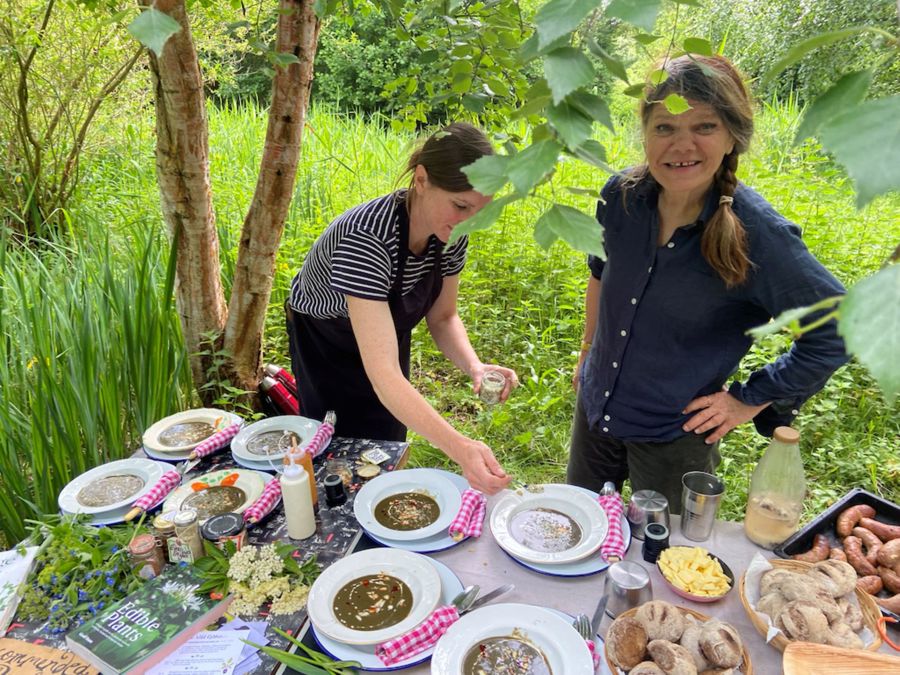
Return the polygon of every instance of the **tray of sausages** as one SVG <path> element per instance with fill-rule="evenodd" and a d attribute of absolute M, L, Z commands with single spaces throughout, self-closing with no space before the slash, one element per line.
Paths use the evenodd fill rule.
<path fill-rule="evenodd" d="M 778 556 L 814 562 L 831 558 L 846 560 L 857 570 L 858 587 L 874 596 L 883 613 L 900 620 L 900 506 L 860 488 L 854 488 L 820 515 L 773 550 Z"/>

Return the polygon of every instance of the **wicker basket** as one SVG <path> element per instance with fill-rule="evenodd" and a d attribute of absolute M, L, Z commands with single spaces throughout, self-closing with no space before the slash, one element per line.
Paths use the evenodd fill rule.
<path fill-rule="evenodd" d="M 752 675 L 753 671 L 751 658 L 745 644 L 742 647 L 742 664 L 737 668 L 737 672 L 747 675 Z M 709 621 L 714 618 L 704 614 L 685 607 L 675 606 L 684 614 L 689 614 L 701 622 Z M 604 655 L 609 668 L 612 673 L 617 674 L 623 673 L 610 658 L 606 640 L 604 640 Z M 632 608 L 622 613 L 616 618 L 629 617 L 633 617 L 638 608 Z"/>
<path fill-rule="evenodd" d="M 874 637 L 873 642 L 864 649 L 877 651 L 881 645 L 882 641 L 877 626 L 877 619 L 881 616 L 881 612 L 871 595 L 857 588 L 855 590 L 865 626 L 870 630 Z M 738 588 L 742 604 L 751 622 L 765 640 L 769 628 L 765 615 L 757 613 L 751 606 L 747 597 L 745 588 L 746 572 L 741 577 Z M 775 568 L 801 573 L 805 573 L 813 567 L 813 563 L 786 559 L 772 559 L 767 561 Z M 790 640 L 779 632 L 768 644 L 783 652 Z"/>

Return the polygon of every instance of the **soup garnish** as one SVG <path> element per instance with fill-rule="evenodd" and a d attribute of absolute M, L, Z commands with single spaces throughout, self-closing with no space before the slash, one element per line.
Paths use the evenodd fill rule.
<path fill-rule="evenodd" d="M 240 488 L 233 486 L 219 486 L 210 487 L 193 493 L 184 499 L 180 506 L 180 510 L 191 508 L 198 510 L 198 518 L 202 521 L 214 515 L 234 511 L 246 501 L 246 493 Z"/>
<path fill-rule="evenodd" d="M 534 551 L 543 552 L 560 552 L 570 549 L 578 544 L 582 538 L 582 531 L 578 524 L 569 516 L 557 510 L 546 508 L 525 509 L 512 517 L 509 526 L 510 533 L 515 540 L 524 546 Z"/>
<path fill-rule="evenodd" d="M 138 476 L 129 474 L 127 475 L 112 475 L 101 478 L 88 484 L 77 493 L 76 500 L 83 506 L 96 508 L 119 502 L 135 494 L 143 488 L 145 481 Z"/>
<path fill-rule="evenodd" d="M 471 647 L 464 658 L 463 675 L 552 675 L 552 672 L 543 654 L 534 645 L 519 637 L 514 634 L 510 636 L 487 637 Z"/>
<path fill-rule="evenodd" d="M 411 613 L 413 602 L 412 592 L 407 584 L 392 576 L 382 573 L 356 578 L 343 586 L 335 596 L 332 608 L 335 616 L 341 624 L 353 630 L 368 631 L 377 630 L 395 625 L 405 619 Z"/>
<path fill-rule="evenodd" d="M 392 495 L 382 500 L 375 506 L 374 513 L 377 522 L 383 526 L 392 530 L 405 531 L 420 529 L 434 523 L 440 517 L 440 508 L 435 499 L 423 492 L 405 492 Z"/>
<path fill-rule="evenodd" d="M 215 432 L 215 428 L 210 423 L 196 421 L 175 424 L 167 428 L 158 435 L 158 442 L 162 445 L 168 447 L 177 447 L 199 443 L 210 436 Z"/>

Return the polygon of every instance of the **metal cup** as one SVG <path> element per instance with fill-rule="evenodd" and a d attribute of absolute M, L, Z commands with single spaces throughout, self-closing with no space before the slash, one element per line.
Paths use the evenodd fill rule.
<path fill-rule="evenodd" d="M 613 620 L 622 613 L 653 599 L 651 580 L 647 571 L 641 564 L 628 561 L 623 561 L 612 564 L 607 572 L 605 591 L 609 596 L 606 612 Z"/>
<path fill-rule="evenodd" d="M 725 488 L 723 481 L 714 475 L 699 471 L 693 471 L 684 474 L 682 481 L 683 485 L 681 523 L 682 534 L 687 538 L 694 541 L 705 541 L 710 535 L 714 525 L 717 513 Z"/>
<path fill-rule="evenodd" d="M 640 540 L 644 540 L 644 530 L 647 524 L 654 523 L 664 524 L 669 529 L 669 516 L 668 501 L 666 497 L 660 493 L 653 490 L 640 490 L 633 493 L 626 514 L 631 530 L 632 537 Z"/>

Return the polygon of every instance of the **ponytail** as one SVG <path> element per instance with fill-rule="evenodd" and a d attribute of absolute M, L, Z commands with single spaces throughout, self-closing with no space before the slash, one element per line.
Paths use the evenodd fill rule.
<path fill-rule="evenodd" d="M 745 282 L 749 273 L 751 262 L 748 256 L 747 235 L 742 222 L 734 212 L 732 206 L 733 198 L 737 185 L 736 172 L 738 165 L 738 153 L 734 151 L 724 157 L 721 167 L 716 176 L 716 182 L 721 195 L 718 208 L 705 226 L 701 241 L 701 251 L 704 258 L 723 280 L 728 288 L 738 286 Z"/>

